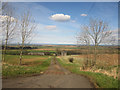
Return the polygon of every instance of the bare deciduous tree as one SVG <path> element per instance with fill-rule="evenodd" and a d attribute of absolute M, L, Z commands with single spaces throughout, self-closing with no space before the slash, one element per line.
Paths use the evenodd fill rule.
<path fill-rule="evenodd" d="M 92 44 L 94 47 L 94 62 L 93 60 L 92 65 L 93 67 L 96 63 L 97 53 L 97 48 L 99 45 L 107 42 L 106 39 L 106 38 L 110 37 L 112 33 L 109 28 L 107 23 L 106 23 L 102 20 L 94 19 L 90 19 L 89 25 L 85 25 L 82 27 L 82 31 L 85 32 L 80 34 L 82 35 L 78 35 L 79 39 L 78 37 L 78 41 L 82 41 L 86 43 L 88 46 L 88 44 Z"/>
<path fill-rule="evenodd" d="M 7 15 L 0 15 L 0 16 L 2 23 L 2 31 L 3 41 L 1 42 L 4 42 L 4 50 L 3 57 L 3 61 L 5 61 L 5 56 L 6 50 L 8 43 L 9 40 L 15 35 L 15 31 L 17 27 L 17 22 L 18 22 L 16 18 L 12 17 L 13 13 L 12 9 L 11 11 L 7 11 L 6 14 Z"/>
<path fill-rule="evenodd" d="M 20 63 L 19 63 L 21 66 L 22 62 L 22 58 L 24 46 L 27 42 L 29 38 L 30 39 L 31 36 L 33 31 L 34 30 L 36 26 L 34 21 L 30 15 L 30 14 L 31 13 L 28 12 L 24 13 L 21 17 L 20 24 L 21 22 L 20 27 L 21 41 L 21 46 L 20 59 Z"/>

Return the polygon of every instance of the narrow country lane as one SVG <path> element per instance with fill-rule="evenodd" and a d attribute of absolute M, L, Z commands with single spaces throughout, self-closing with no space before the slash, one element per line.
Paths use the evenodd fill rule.
<path fill-rule="evenodd" d="M 2 84 L 3 88 L 93 88 L 93 87 L 87 78 L 84 77 L 80 75 L 73 74 L 67 70 L 62 67 L 58 62 L 56 59 L 57 58 L 55 58 L 51 60 L 51 64 L 48 69 L 48 70 L 45 71 L 43 75 L 36 76 L 26 77 L 20 77 L 12 79 L 3 79 Z"/>

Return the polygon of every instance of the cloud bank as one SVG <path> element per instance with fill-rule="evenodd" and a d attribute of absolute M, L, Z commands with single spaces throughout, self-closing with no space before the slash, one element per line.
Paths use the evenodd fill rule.
<path fill-rule="evenodd" d="M 51 15 L 50 18 L 50 19 L 55 21 L 62 22 L 69 21 L 71 17 L 70 15 L 58 14 L 53 14 L 55 15 Z"/>

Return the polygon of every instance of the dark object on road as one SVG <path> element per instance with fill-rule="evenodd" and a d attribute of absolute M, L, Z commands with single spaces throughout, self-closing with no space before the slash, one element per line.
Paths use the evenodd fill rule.
<path fill-rule="evenodd" d="M 73 60 L 73 58 L 69 58 L 69 62 L 73 63 L 74 58 Z"/>

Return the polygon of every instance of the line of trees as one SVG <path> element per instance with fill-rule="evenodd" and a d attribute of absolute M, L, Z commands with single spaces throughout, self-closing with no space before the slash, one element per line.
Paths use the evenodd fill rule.
<path fill-rule="evenodd" d="M 4 46 L 3 54 L 2 59 L 5 63 L 6 47 L 8 46 L 8 42 L 13 41 L 17 38 L 17 39 L 21 39 L 19 40 L 18 40 L 20 44 L 19 46 L 21 47 L 20 57 L 20 61 L 19 63 L 21 66 L 22 62 L 22 54 L 24 46 L 31 37 L 33 32 L 36 27 L 35 22 L 31 15 L 29 11 L 27 11 L 21 14 L 22 15 L 18 17 L 20 18 L 16 17 L 15 12 L 15 10 L 9 5 L 7 4 L 9 3 L 3 3 L 2 8 L 3 9 L 1 9 L 3 13 L 2 12 L 2 16 L 1 14 L 0 17 L 2 24 L 2 31 L 1 29 L 2 35 L 2 42 Z"/>

